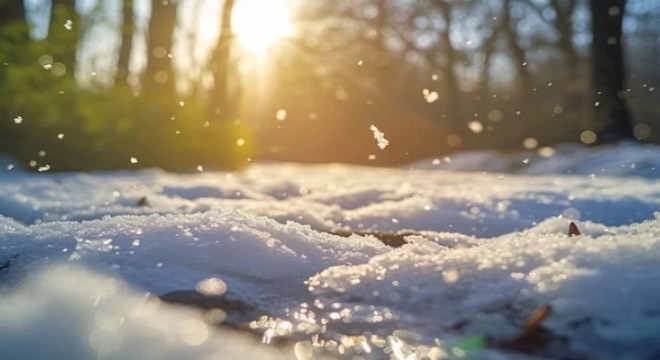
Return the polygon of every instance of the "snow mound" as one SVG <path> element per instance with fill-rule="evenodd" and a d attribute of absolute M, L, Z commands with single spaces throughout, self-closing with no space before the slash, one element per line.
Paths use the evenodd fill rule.
<path fill-rule="evenodd" d="M 282 291 L 297 292 L 305 291 L 301 281 L 322 269 L 339 264 L 364 262 L 387 248 L 375 239 L 345 238 L 317 232 L 306 226 L 294 223 L 280 224 L 270 219 L 232 210 L 216 209 L 204 213 L 179 215 L 122 216 L 87 222 L 55 222 L 14 228 L 9 232 L 0 233 L 0 261 L 13 258 L 11 268 L 0 274 L 0 279 L 15 278 L 44 263 L 66 261 L 75 262 L 112 273 L 125 279 L 135 286 L 160 294 L 175 290 L 194 289 L 196 284 L 206 278 L 220 274 L 237 295 L 251 294 L 250 302 L 261 301 L 265 309 L 277 309 Z M 278 290 L 277 281 L 298 282 L 300 286 Z"/>
<path fill-rule="evenodd" d="M 520 335 L 526 319 L 534 309 L 548 305 L 553 313 L 541 324 L 550 343 L 532 354 L 548 358 L 651 359 L 659 357 L 660 297 L 660 189 L 657 148 L 630 144 L 614 148 L 557 147 L 551 157 L 545 149 L 540 155 L 480 153 L 454 155 L 452 162 L 423 162 L 415 169 L 389 169 L 334 165 L 258 164 L 241 173 L 172 174 L 156 170 L 89 174 L 38 174 L 0 169 L 0 289 L 5 295 L 0 301 L 0 357 L 5 358 L 44 358 L 67 359 L 106 358 L 163 358 L 167 359 L 266 358 L 293 355 L 253 346 L 252 340 L 215 330 L 199 322 L 198 315 L 160 305 L 138 321 L 135 315 L 154 301 L 141 290 L 157 295 L 192 289 L 217 277 L 227 285 L 227 295 L 267 316 L 250 322 L 251 330 L 264 332 L 264 339 L 280 336 L 299 341 L 297 355 L 340 358 L 395 359 L 466 357 L 501 359 L 528 356 L 513 353 L 503 345 Z M 382 244 L 374 235 L 404 230 L 406 244 L 396 249 Z M 495 171 L 512 171 L 524 174 L 439 171 L 435 168 L 475 169 L 488 164 Z M 567 237 L 569 222 L 576 221 L 583 235 Z M 350 229 L 361 234 L 341 238 L 330 233 L 347 234 Z"/>
<path fill-rule="evenodd" d="M 416 169 L 437 169 L 459 171 L 478 171 L 514 173 L 534 175 L 563 174 L 611 176 L 636 176 L 648 178 L 660 178 L 660 148 L 656 145 L 646 145 L 635 143 L 625 143 L 614 146 L 587 147 L 571 144 L 560 145 L 553 148 L 548 147 L 533 151 L 509 153 L 494 151 L 468 151 L 455 154 L 443 160 L 437 159 L 430 159 L 417 162 L 408 167 Z"/>
<path fill-rule="evenodd" d="M 660 268 L 656 265 L 660 254 L 660 213 L 655 220 L 618 228 L 606 228 L 597 224 L 586 224 L 585 232 L 599 234 L 594 236 L 586 235 L 568 238 L 566 234 L 566 220 L 550 219 L 534 229 L 485 241 L 479 246 L 449 250 L 422 238 L 415 238 L 413 242 L 393 251 L 375 256 L 364 264 L 332 267 L 310 278 L 307 283 L 312 291 L 322 299 L 321 304 L 341 303 L 341 308 L 354 309 L 355 302 L 385 307 L 393 315 L 397 328 L 409 322 L 408 329 L 424 319 L 421 333 L 442 339 L 461 329 L 466 336 L 485 335 L 502 341 L 513 338 L 519 333 L 526 316 L 541 305 L 550 305 L 554 310 L 546 325 L 557 336 L 569 339 L 568 348 L 577 353 L 584 352 L 606 359 L 635 358 L 652 358 L 660 353 L 657 330 L 660 326 L 660 303 L 656 302 L 660 294 Z M 360 311 L 344 313 L 346 317 L 378 319 L 378 315 L 363 305 Z"/>
<path fill-rule="evenodd" d="M 158 171 L 143 171 L 134 173 L 68 174 L 30 174 L 18 172 L 8 175 L 0 175 L 0 214 L 25 224 L 65 221 L 84 221 L 119 215 L 190 214 L 208 211 L 217 206 L 268 217 L 282 223 L 292 221 L 325 231 L 343 228 L 362 230 L 393 231 L 408 229 L 458 233 L 482 237 L 492 237 L 532 227 L 547 218 L 562 215 L 573 219 L 591 221 L 615 226 L 647 220 L 660 208 L 660 182 L 636 177 L 574 176 L 525 176 L 505 174 L 482 174 L 424 170 L 378 169 L 361 167 L 328 165 L 258 164 L 243 173 L 170 174 Z"/>
<path fill-rule="evenodd" d="M 167 306 L 152 295 L 131 290 L 120 280 L 90 272 L 80 267 L 62 266 L 41 270 L 13 292 L 0 298 L 0 351 L 3 359 L 18 359 L 29 360 L 48 359 L 65 360 L 110 359 L 124 360 L 129 359 L 179 360 L 186 359 L 290 359 L 291 355 L 277 349 L 260 346 L 253 338 L 209 326 L 202 315 L 196 312 Z"/>

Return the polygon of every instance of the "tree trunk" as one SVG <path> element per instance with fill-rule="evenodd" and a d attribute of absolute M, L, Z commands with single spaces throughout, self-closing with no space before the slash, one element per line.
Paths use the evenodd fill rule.
<path fill-rule="evenodd" d="M 0 0 L 0 26 L 4 26 L 8 24 L 19 24 L 24 25 L 20 32 L 14 35 L 18 35 L 17 38 L 24 38 L 26 41 L 28 37 L 28 29 L 26 19 L 26 13 L 24 3 L 23 1 L 9 0 Z"/>
<path fill-rule="evenodd" d="M 170 56 L 172 46 L 173 34 L 176 22 L 177 9 L 175 4 L 171 2 L 164 2 L 161 0 L 152 0 L 152 12 L 148 29 L 147 54 L 147 64 L 143 81 L 144 91 L 148 93 L 161 93 L 170 94 L 174 93 L 174 75 Z"/>
<path fill-rule="evenodd" d="M 626 0 L 591 0 L 590 4 L 591 8 L 593 39 L 591 48 L 592 52 L 592 60 L 593 82 L 595 95 L 594 130 L 598 136 L 598 143 L 607 143 L 625 139 L 634 139 L 632 121 L 625 97 L 624 80 L 625 69 L 623 57 L 622 34 L 623 17 L 626 4 Z"/>
<path fill-rule="evenodd" d="M 578 128 L 582 128 L 590 116 L 591 112 L 585 107 L 590 100 L 584 85 L 588 82 L 584 77 L 584 72 L 580 70 L 582 62 L 573 41 L 575 35 L 573 22 L 572 18 L 576 8 L 577 4 L 576 0 L 551 0 L 550 5 L 556 15 L 556 19 L 554 23 L 556 31 L 559 35 L 557 45 L 562 55 L 566 69 L 565 77 L 563 101 L 565 110 L 564 115 L 573 126 Z"/>
<path fill-rule="evenodd" d="M 117 63 L 117 68 L 115 76 L 115 84 L 125 84 L 130 71 L 129 69 L 133 35 L 133 0 L 123 0 L 122 5 L 122 16 L 121 39 L 121 43 Z"/>
<path fill-rule="evenodd" d="M 497 16 L 500 20 L 492 29 L 490 36 L 485 36 L 483 44 L 481 48 L 484 58 L 482 66 L 483 68 L 479 82 L 479 92 L 481 100 L 482 108 L 481 112 L 486 113 L 491 106 L 490 102 L 492 93 L 491 92 L 491 67 L 493 55 L 496 53 L 496 44 L 502 32 L 503 32 L 505 23 L 501 20 L 503 16 Z"/>
<path fill-rule="evenodd" d="M 235 116 L 237 109 L 237 104 L 231 104 L 229 97 L 229 80 L 231 53 L 234 37 L 232 26 L 233 11 L 235 0 L 225 0 L 222 11 L 221 21 L 221 27 L 218 42 L 213 52 L 210 67 L 213 75 L 214 85 L 209 94 L 207 110 L 207 115 L 210 121 L 225 121 Z"/>
<path fill-rule="evenodd" d="M 393 76 L 392 67 L 392 54 L 386 49 L 384 33 L 388 24 L 388 15 L 387 0 L 372 1 L 378 13 L 374 18 L 368 21 L 369 27 L 375 31 L 375 36 L 367 38 L 368 49 L 367 56 L 367 67 L 371 69 L 372 85 L 374 89 L 395 95 L 394 91 L 399 90 L 392 86 Z"/>
<path fill-rule="evenodd" d="M 532 76 L 529 70 L 527 60 L 526 50 L 520 46 L 517 25 L 513 20 L 511 16 L 512 8 L 512 0 L 504 0 L 502 15 L 502 25 L 518 74 L 518 81 L 520 90 L 521 98 L 524 104 L 528 104 L 529 96 L 533 86 Z"/>
<path fill-rule="evenodd" d="M 78 14 L 76 10 L 76 0 L 52 0 L 48 37 L 47 39 L 50 51 L 53 56 L 56 63 L 60 63 L 64 65 L 67 73 L 72 77 L 75 73 L 77 50 L 80 31 L 80 23 Z"/>
<path fill-rule="evenodd" d="M 208 60 L 202 60 L 192 56 L 199 45 L 200 34 L 198 30 L 193 28 L 187 31 L 185 35 L 187 44 L 187 48 L 186 51 L 190 54 L 189 59 L 190 64 L 187 75 L 190 86 L 188 93 L 191 98 L 198 98 L 205 94 L 206 90 L 203 79 L 206 71 L 207 71 Z M 205 2 L 198 0 L 192 10 L 192 18 L 197 19 L 201 17 L 206 7 Z"/>
<path fill-rule="evenodd" d="M 579 56 L 573 42 L 574 34 L 572 17 L 577 4 L 575 0 L 562 1 L 558 0 L 551 0 L 550 4 L 556 14 L 555 27 L 559 35 L 558 46 L 563 56 L 566 63 L 569 77 L 577 76 L 577 70 L 580 60 Z"/>
<path fill-rule="evenodd" d="M 463 130 L 460 107 L 460 91 L 457 78 L 455 72 L 455 66 L 457 61 L 456 57 L 456 53 L 451 43 L 451 5 L 445 1 L 438 1 L 437 3 L 441 14 L 447 26 L 440 35 L 442 41 L 443 51 L 446 57 L 447 62 L 443 72 L 445 87 L 444 92 L 447 100 L 446 104 L 447 108 L 448 128 L 453 135 L 460 135 L 464 132 Z"/>
<path fill-rule="evenodd" d="M 495 51 L 495 42 L 497 38 L 497 32 L 493 31 L 492 35 L 485 40 L 482 49 L 483 54 L 484 58 L 482 65 L 482 71 L 480 75 L 479 82 L 480 95 L 482 103 L 486 103 L 489 99 L 491 94 L 491 69 L 492 57 Z"/>
<path fill-rule="evenodd" d="M 11 92 L 12 90 L 7 78 L 17 65 L 30 64 L 33 60 L 26 56 L 25 48 L 29 41 L 29 27 L 26 21 L 25 14 L 25 10 L 23 1 L 10 0 L 0 0 L 0 35 L 3 41 L 0 44 L 0 59 L 10 65 L 6 66 L 0 66 L 0 82 L 3 86 L 0 89 L 1 96 L 3 100 L 0 104 L 0 119 L 10 119 L 16 116 L 10 100 L 6 99 L 4 95 L 7 91 Z M 20 129 L 15 126 L 11 121 L 0 121 L 0 152 L 7 152 L 11 153 L 16 150 L 21 142 Z"/>

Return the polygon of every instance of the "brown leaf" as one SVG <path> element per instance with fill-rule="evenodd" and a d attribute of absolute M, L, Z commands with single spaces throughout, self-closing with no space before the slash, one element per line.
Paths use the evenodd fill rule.
<path fill-rule="evenodd" d="M 8 260 L 1 266 L 0 267 L 0 271 L 4 270 L 10 267 L 11 266 L 11 262 L 12 261 Z"/>
<path fill-rule="evenodd" d="M 503 348 L 526 353 L 532 353 L 544 349 L 552 340 L 553 334 L 541 327 L 541 322 L 549 316 L 552 312 L 552 308 L 548 305 L 542 305 L 534 310 L 533 312 L 526 321 L 525 326 L 522 332 L 519 336 L 512 340 L 501 343 L 500 344 Z"/>
<path fill-rule="evenodd" d="M 149 206 L 149 204 L 147 198 L 148 197 L 142 197 L 137 201 L 136 205 L 139 207 Z"/>
<path fill-rule="evenodd" d="M 569 237 L 582 235 L 578 228 L 576 224 L 573 222 L 572 221 L 569 225 L 568 235 Z"/>
<path fill-rule="evenodd" d="M 338 230 L 329 231 L 329 233 L 335 235 L 343 237 L 350 237 L 351 235 L 368 236 L 372 236 L 378 239 L 386 245 L 391 247 L 398 248 L 408 243 L 405 239 L 407 236 L 416 235 L 421 235 L 417 233 L 410 231 L 384 232 L 368 231 L 356 232 L 348 230 L 343 230 Z"/>
<path fill-rule="evenodd" d="M 542 305 L 534 310 L 532 314 L 528 318 L 525 324 L 525 331 L 532 331 L 539 327 L 541 322 L 546 318 L 552 313 L 552 308 L 548 305 Z"/>

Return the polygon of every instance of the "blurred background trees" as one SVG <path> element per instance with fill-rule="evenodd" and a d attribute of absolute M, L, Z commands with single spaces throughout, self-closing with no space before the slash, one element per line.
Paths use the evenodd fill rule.
<path fill-rule="evenodd" d="M 255 158 L 316 162 L 336 161 L 384 165 L 401 163 L 463 149 L 540 150 L 551 156 L 551 145 L 564 142 L 599 144 L 628 139 L 660 143 L 660 110 L 655 89 L 660 77 L 660 3 L 641 0 L 338 0 L 334 1 L 238 0 L 0 0 L 0 151 L 9 153 L 36 170 L 110 169 L 155 166 L 188 172 L 203 167 L 238 168 Z M 385 150 L 378 149 L 369 128 L 374 123 L 391 142 Z"/>

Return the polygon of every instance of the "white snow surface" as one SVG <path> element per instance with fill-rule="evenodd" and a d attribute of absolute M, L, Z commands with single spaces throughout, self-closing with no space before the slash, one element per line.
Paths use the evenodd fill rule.
<path fill-rule="evenodd" d="M 28 281 L 12 294 L 0 298 L 0 350 L 3 359 L 37 360 L 42 359 L 201 359 L 208 360 L 231 359 L 290 359 L 284 352 L 259 346 L 254 339 L 229 331 L 216 329 L 206 324 L 203 317 L 195 312 L 179 308 L 170 308 L 148 293 L 137 293 L 120 280 L 92 273 L 82 268 L 68 265 L 44 269 L 40 275 Z"/>
<path fill-rule="evenodd" d="M 361 357 L 365 359 L 478 358 L 553 358 L 560 355 L 585 356 L 606 359 L 651 359 L 660 356 L 660 172 L 660 148 L 629 144 L 605 149 L 558 147 L 552 157 L 527 154 L 463 153 L 439 161 L 431 159 L 400 168 L 372 168 L 342 165 L 257 164 L 242 173 L 173 174 L 155 170 L 132 172 L 38 174 L 0 168 L 0 354 L 7 359 L 207 359 Z M 170 291 L 194 289 L 200 280 L 219 277 L 228 285 L 228 295 L 262 310 L 272 321 L 257 321 L 255 327 L 273 336 L 273 326 L 302 340 L 290 347 L 259 346 L 252 337 L 208 325 L 198 312 L 162 304 L 154 298 Z M 550 305 L 554 311 L 543 324 L 561 342 L 534 354 L 512 354 L 492 345 L 516 338 L 529 314 L 540 305 Z M 327 232 L 340 229 L 364 232 L 414 230 L 403 247 L 393 248 L 368 235 L 343 238 Z M 491 344 L 468 350 L 462 343 L 481 336 L 489 338 Z M 568 222 L 576 221 L 583 235 L 568 238 Z M 148 206 L 137 206 L 142 197 Z"/>

